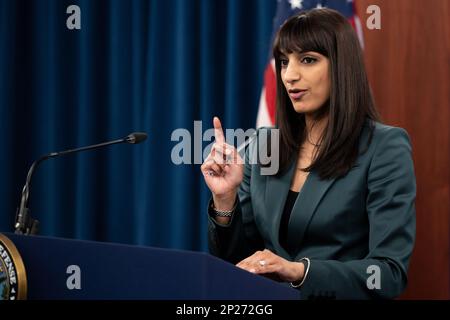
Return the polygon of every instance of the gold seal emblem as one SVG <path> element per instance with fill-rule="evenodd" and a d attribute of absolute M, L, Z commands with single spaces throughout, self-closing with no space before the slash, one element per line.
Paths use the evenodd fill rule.
<path fill-rule="evenodd" d="M 27 291 L 27 281 L 25 269 L 22 259 L 14 244 L 4 235 L 0 233 L 0 300 L 21 300 L 26 299 Z"/>

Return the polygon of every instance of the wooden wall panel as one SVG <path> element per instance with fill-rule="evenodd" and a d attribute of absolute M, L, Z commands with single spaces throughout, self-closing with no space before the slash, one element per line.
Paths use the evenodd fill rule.
<path fill-rule="evenodd" d="M 357 9 L 363 25 L 365 41 L 365 57 L 369 78 L 374 94 L 376 102 L 385 123 L 402 127 L 407 130 L 412 141 L 417 183 L 416 211 L 417 215 L 417 231 L 416 244 L 409 272 L 409 285 L 402 299 L 450 299 L 449 256 L 450 232 L 450 129 L 450 33 L 449 29 L 450 1 L 444 0 L 430 0 L 425 2 L 421 0 L 356 0 Z M 365 23 L 368 16 L 365 9 L 372 4 L 377 4 L 381 9 L 381 30 L 368 30 Z"/>

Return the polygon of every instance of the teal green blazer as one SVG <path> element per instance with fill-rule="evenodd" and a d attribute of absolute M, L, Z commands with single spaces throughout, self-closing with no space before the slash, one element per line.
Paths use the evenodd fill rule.
<path fill-rule="evenodd" d="M 294 205 L 288 225 L 288 243 L 292 256 L 279 243 L 280 220 L 295 168 L 295 163 L 281 176 L 260 175 L 260 166 L 246 162 L 243 181 L 238 192 L 239 200 L 231 222 L 226 226 L 217 223 L 209 216 L 209 246 L 211 253 L 234 264 L 264 247 L 292 262 L 307 256 L 311 261 L 309 271 L 300 290 L 302 298 L 311 299 L 326 297 L 342 299 L 394 298 L 401 294 L 407 283 L 407 270 L 415 239 L 415 207 L 416 185 L 409 137 L 403 129 L 375 123 L 371 140 L 367 125 L 360 136 L 360 153 L 354 166 L 345 177 L 322 181 L 314 171 L 310 173 Z"/>

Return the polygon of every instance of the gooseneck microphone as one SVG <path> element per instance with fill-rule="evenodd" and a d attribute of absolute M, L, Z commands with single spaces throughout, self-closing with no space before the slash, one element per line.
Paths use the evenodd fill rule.
<path fill-rule="evenodd" d="M 95 149 L 115 144 L 125 143 L 136 144 L 143 142 L 147 138 L 147 134 L 143 132 L 134 132 L 124 138 L 79 148 L 59 152 L 55 152 L 45 155 L 34 161 L 29 170 L 26 181 L 22 191 L 20 204 L 16 213 L 15 226 L 14 226 L 16 234 L 37 234 L 39 230 L 39 221 L 33 218 L 29 215 L 28 202 L 31 185 L 31 180 L 34 173 L 39 164 L 45 160 L 68 154 Z"/>

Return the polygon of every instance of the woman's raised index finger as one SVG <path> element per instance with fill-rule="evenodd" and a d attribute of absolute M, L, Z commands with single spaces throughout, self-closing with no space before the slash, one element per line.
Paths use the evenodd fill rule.
<path fill-rule="evenodd" d="M 213 122 L 214 128 L 215 142 L 221 144 L 225 142 L 225 138 L 223 132 L 222 126 L 220 121 L 218 117 L 214 117 Z"/>

